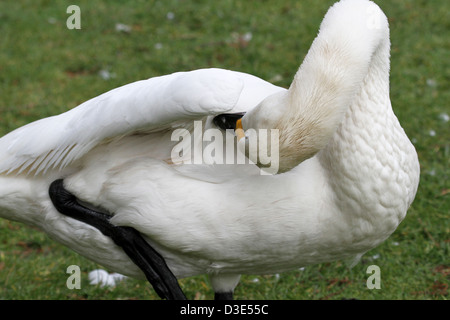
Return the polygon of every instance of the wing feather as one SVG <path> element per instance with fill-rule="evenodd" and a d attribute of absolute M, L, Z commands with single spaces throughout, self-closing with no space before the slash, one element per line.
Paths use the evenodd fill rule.
<path fill-rule="evenodd" d="M 142 130 L 157 130 L 173 122 L 226 112 L 234 108 L 240 97 L 244 86 L 241 73 L 221 69 L 202 69 L 188 72 L 182 72 L 135 82 L 112 90 L 90 100 L 60 115 L 39 120 L 17 129 L 0 139 L 0 173 L 44 173 L 54 168 L 64 168 L 87 153 L 102 141 Z"/>

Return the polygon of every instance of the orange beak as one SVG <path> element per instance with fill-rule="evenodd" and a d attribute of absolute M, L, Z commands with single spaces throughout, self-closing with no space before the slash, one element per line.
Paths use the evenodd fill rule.
<path fill-rule="evenodd" d="M 238 141 L 245 137 L 245 134 L 242 125 L 242 118 L 241 118 L 236 121 L 236 127 L 235 132 L 238 139 Z"/>

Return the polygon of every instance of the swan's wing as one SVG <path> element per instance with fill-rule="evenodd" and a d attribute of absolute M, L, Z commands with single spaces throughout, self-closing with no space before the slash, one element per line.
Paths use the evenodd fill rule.
<path fill-rule="evenodd" d="M 246 103 L 253 91 L 258 90 L 258 86 L 278 88 L 249 75 L 221 69 L 202 69 L 189 72 L 182 72 L 135 82 L 112 90 L 92 99 L 65 113 L 33 122 L 14 131 L 0 139 L 0 173 L 23 172 L 33 172 L 37 174 L 56 167 L 62 168 L 83 156 L 95 146 L 103 141 L 126 135 L 139 130 L 157 130 L 178 121 L 197 118 L 229 111 L 236 107 L 238 102 Z M 255 82 L 245 95 L 241 97 L 245 82 Z"/>

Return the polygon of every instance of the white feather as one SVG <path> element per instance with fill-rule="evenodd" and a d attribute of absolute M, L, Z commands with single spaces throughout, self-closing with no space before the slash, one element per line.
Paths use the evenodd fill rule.
<path fill-rule="evenodd" d="M 252 76 L 226 70 L 214 69 L 203 69 L 190 72 L 182 72 L 132 83 L 110 91 L 90 100 L 63 114 L 37 121 L 16 130 L 0 139 L 0 172 L 12 173 L 18 169 L 18 173 L 34 171 L 35 174 L 57 167 L 63 168 L 84 155 L 100 143 L 138 131 L 156 131 L 167 128 L 172 122 L 190 119 L 197 119 L 206 116 L 230 111 L 236 106 L 246 85 L 250 91 L 263 87 L 267 88 L 269 93 L 278 88 Z M 245 93 L 244 100 L 253 93 Z M 247 101 L 242 101 L 241 105 Z"/>

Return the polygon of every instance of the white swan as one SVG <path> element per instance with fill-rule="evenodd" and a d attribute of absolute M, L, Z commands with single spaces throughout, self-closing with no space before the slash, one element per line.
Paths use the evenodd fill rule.
<path fill-rule="evenodd" d="M 64 186 L 84 202 L 113 214 L 111 221 L 114 225 L 135 227 L 165 259 L 171 271 L 179 278 L 205 273 L 210 275 L 215 293 L 231 293 L 238 282 L 240 274 L 273 273 L 331 260 L 357 258 L 389 237 L 403 219 L 415 196 L 419 180 L 419 166 L 416 152 L 393 113 L 389 97 L 389 31 L 387 19 L 377 5 L 367 0 L 343 0 L 330 8 L 320 27 L 320 31 L 288 90 L 277 87 L 250 75 L 225 70 L 213 69 L 179 73 L 137 82 L 118 88 L 86 102 L 71 111 L 35 122 L 14 131 L 0 139 L 0 216 L 40 227 L 55 239 L 83 255 L 117 272 L 134 277 L 143 277 L 143 273 L 110 238 L 91 226 L 58 213 L 48 197 L 49 184 L 56 179 L 64 178 Z M 170 161 L 171 151 L 179 141 L 171 141 L 171 135 L 176 128 L 193 129 L 193 120 L 203 120 L 203 130 L 214 127 L 213 115 L 246 111 L 241 123 L 249 138 L 252 129 L 279 129 L 279 175 L 261 175 L 254 165 L 236 165 L 174 164 Z"/>

